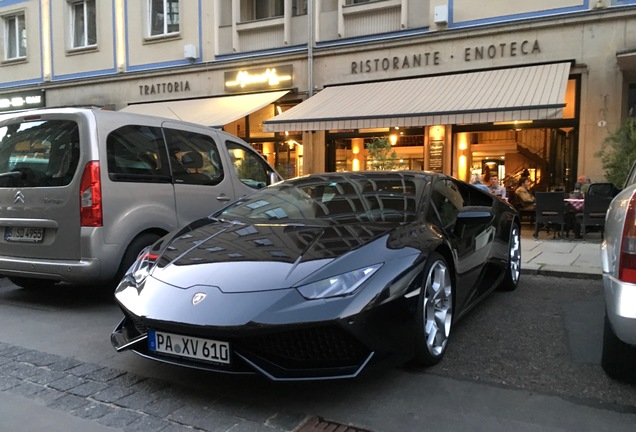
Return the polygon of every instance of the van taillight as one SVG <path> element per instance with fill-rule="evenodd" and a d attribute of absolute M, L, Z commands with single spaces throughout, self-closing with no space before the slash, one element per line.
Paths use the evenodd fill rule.
<path fill-rule="evenodd" d="M 636 195 L 632 195 L 627 209 L 623 228 L 622 239 L 619 261 L 619 267 L 618 276 L 621 281 L 632 283 L 636 283 Z"/>
<path fill-rule="evenodd" d="M 99 162 L 93 161 L 87 164 L 83 173 L 80 186 L 80 212 L 81 226 L 94 227 L 98 227 L 103 225 L 102 210 L 102 200 Z"/>

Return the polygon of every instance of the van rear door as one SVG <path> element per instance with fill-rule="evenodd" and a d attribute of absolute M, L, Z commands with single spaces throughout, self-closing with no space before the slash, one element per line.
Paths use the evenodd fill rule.
<path fill-rule="evenodd" d="M 80 239 L 79 181 L 85 158 L 81 151 L 81 142 L 89 141 L 90 131 L 82 115 L 64 114 L 30 115 L 15 117 L 0 126 L 0 255 L 54 260 L 79 259 Z"/>

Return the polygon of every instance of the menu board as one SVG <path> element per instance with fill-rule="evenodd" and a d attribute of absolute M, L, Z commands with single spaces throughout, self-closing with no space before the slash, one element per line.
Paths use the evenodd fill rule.
<path fill-rule="evenodd" d="M 430 140 L 428 149 L 429 153 L 429 165 L 428 170 L 431 171 L 441 173 L 443 172 L 443 140 Z"/>

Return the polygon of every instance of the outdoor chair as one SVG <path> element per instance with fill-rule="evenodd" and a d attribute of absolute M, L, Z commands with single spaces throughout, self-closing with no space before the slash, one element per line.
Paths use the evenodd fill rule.
<path fill-rule="evenodd" d="M 577 230 L 576 234 L 582 233 L 583 240 L 587 239 L 586 238 L 587 227 L 596 227 L 601 229 L 601 237 L 603 237 L 605 222 L 605 217 L 610 204 L 613 198 L 610 196 L 595 195 L 587 193 L 584 200 L 583 212 L 576 215 L 577 224 Z"/>
<path fill-rule="evenodd" d="M 591 195 L 609 197 L 614 197 L 618 194 L 619 190 L 613 183 L 591 183 L 586 194 L 587 195 Z"/>
<path fill-rule="evenodd" d="M 566 219 L 566 209 L 563 192 L 537 192 L 535 195 L 536 200 L 535 215 L 535 227 L 534 236 L 536 239 L 541 225 L 545 227 L 548 233 L 551 225 L 556 225 L 560 226 L 560 234 L 561 238 L 565 235 Z M 554 236 L 555 238 L 558 230 L 554 230 Z"/>

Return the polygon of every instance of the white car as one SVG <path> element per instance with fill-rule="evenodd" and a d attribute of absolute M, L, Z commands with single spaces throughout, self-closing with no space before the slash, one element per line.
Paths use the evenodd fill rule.
<path fill-rule="evenodd" d="M 606 309 L 604 325 L 604 335 L 602 357 L 602 367 L 608 375 L 619 380 L 636 381 L 636 165 L 634 163 L 623 189 L 613 200 L 606 215 L 604 237 L 601 248 L 604 290 Z"/>

